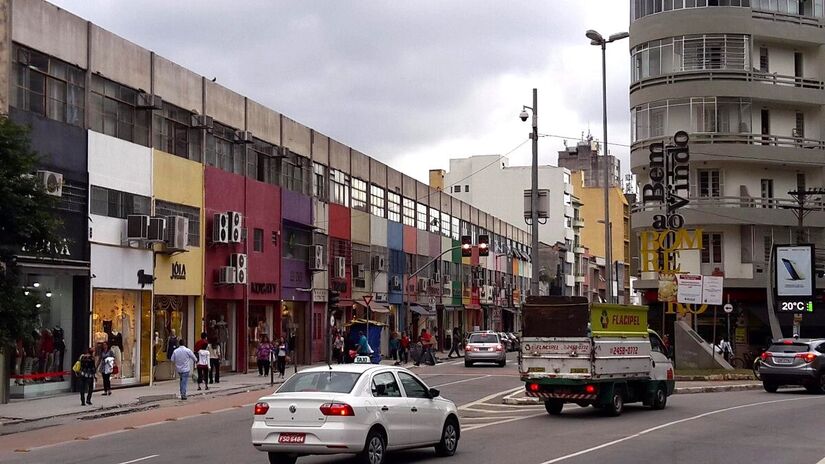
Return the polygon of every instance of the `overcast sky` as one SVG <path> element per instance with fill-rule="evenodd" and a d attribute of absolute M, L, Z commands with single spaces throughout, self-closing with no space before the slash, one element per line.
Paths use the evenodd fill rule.
<path fill-rule="evenodd" d="M 601 140 L 601 64 L 599 48 L 590 45 L 583 33 L 593 27 L 604 35 L 628 30 L 629 6 L 627 0 L 318 0 L 308 1 L 150 0 L 128 1 L 98 0 L 50 0 L 57 5 L 226 86 L 423 181 L 431 168 L 448 168 L 448 159 L 478 154 L 505 154 L 526 140 L 531 127 L 517 118 L 523 104 L 531 104 L 533 86 L 539 89 L 539 133 L 569 137 L 572 144 L 587 130 Z M 608 72 L 609 142 L 626 145 L 629 140 L 628 84 L 629 80 L 629 55 L 627 40 L 608 46 Z M 546 136 L 540 139 L 540 164 L 554 164 L 564 140 Z M 530 143 L 526 143 L 510 154 L 511 165 L 530 164 Z M 611 152 L 621 158 L 623 171 L 628 171 L 628 147 L 612 145 Z"/>

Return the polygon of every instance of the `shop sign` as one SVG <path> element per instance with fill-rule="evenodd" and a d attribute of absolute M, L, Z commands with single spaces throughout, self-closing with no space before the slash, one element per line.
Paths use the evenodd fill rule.
<path fill-rule="evenodd" d="M 277 284 L 273 283 L 256 283 L 254 282 L 250 284 L 250 292 L 258 294 L 269 294 L 277 292 Z"/>
<path fill-rule="evenodd" d="M 69 245 L 69 240 L 64 238 L 65 239 L 61 239 L 56 243 L 46 242 L 45 248 L 49 253 L 60 256 L 71 256 L 71 251 Z M 25 246 L 21 247 L 21 252 L 28 253 L 29 251 Z"/>
<path fill-rule="evenodd" d="M 173 262 L 171 265 L 171 273 L 170 278 L 174 280 L 186 280 L 186 269 L 185 264 L 177 262 Z"/>
<path fill-rule="evenodd" d="M 775 263 L 775 285 L 777 300 L 777 312 L 808 313 L 814 313 L 815 276 L 814 255 L 814 245 L 778 245 L 774 247 Z"/>
<path fill-rule="evenodd" d="M 685 131 L 679 131 L 674 134 L 673 140 L 674 144 L 665 145 L 661 142 L 651 144 L 649 148 L 649 172 L 650 182 L 644 185 L 641 190 L 642 203 L 654 202 L 665 206 L 665 214 L 654 215 L 652 226 L 656 231 L 682 229 L 685 220 L 678 210 L 688 205 L 689 181 L 689 162 L 690 158 L 688 145 L 689 137 Z"/>

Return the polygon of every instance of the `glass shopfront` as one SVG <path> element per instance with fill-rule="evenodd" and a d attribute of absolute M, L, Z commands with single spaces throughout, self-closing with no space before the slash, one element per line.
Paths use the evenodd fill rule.
<path fill-rule="evenodd" d="M 205 314 L 206 330 L 209 341 L 215 340 L 220 344 L 222 353 L 221 365 L 230 369 L 234 369 L 236 322 L 235 314 L 236 302 L 216 301 L 207 301 Z"/>
<path fill-rule="evenodd" d="M 157 363 L 167 361 L 171 354 L 170 345 L 170 341 L 176 341 L 181 338 L 185 337 L 187 324 L 188 302 L 188 297 L 182 296 L 175 296 L 155 295 L 153 312 L 154 320 L 154 333 L 153 338 L 154 358 Z"/>
<path fill-rule="evenodd" d="M 122 383 L 133 383 L 139 379 L 138 371 L 139 365 L 139 341 L 141 302 L 140 292 L 125 290 L 94 289 L 93 294 L 92 329 L 92 339 L 96 357 L 102 353 L 103 343 L 107 342 L 114 355 L 115 360 L 114 371 L 112 375 L 113 384 Z"/>

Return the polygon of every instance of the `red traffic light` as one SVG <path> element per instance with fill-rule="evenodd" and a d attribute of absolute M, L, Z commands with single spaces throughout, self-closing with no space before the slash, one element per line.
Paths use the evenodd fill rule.
<path fill-rule="evenodd" d="M 472 240 L 471 236 L 461 236 L 461 257 L 472 257 Z"/>
<path fill-rule="evenodd" d="M 489 256 L 489 235 L 479 235 L 478 239 L 479 255 L 480 257 Z"/>

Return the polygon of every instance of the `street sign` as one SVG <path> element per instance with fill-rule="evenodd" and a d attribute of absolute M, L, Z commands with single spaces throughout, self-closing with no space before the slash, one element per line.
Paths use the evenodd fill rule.
<path fill-rule="evenodd" d="M 679 274 L 677 276 L 677 302 L 681 303 L 694 304 L 702 303 L 702 288 L 703 276 L 699 275 Z"/>
<path fill-rule="evenodd" d="M 703 276 L 702 281 L 702 304 L 721 305 L 723 300 L 723 284 L 724 278 L 720 276 Z"/>
<path fill-rule="evenodd" d="M 366 306 L 369 307 L 370 304 L 373 298 L 373 296 L 371 295 L 364 295 L 363 298 L 364 301 Z"/>
<path fill-rule="evenodd" d="M 723 308 L 725 312 L 725 313 L 729 314 L 733 312 L 733 305 L 729 303 L 727 304 L 725 304 Z"/>

